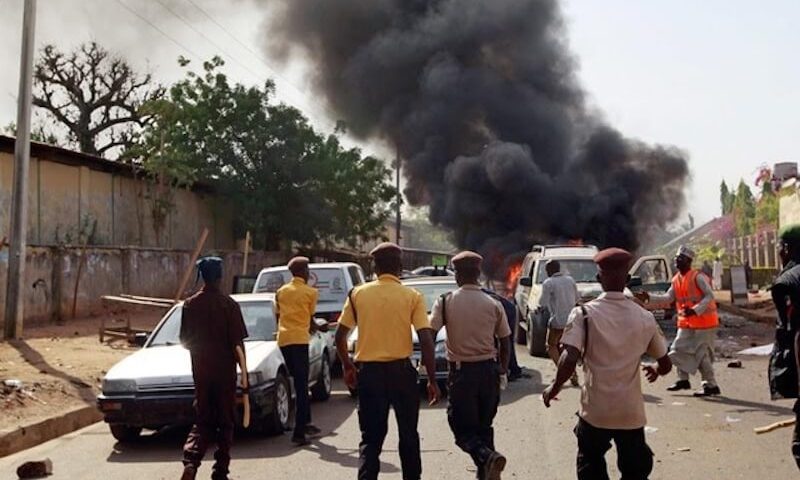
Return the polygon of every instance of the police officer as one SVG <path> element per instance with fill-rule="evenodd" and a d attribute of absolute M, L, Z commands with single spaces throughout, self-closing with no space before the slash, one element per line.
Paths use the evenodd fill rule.
<path fill-rule="evenodd" d="M 190 351 L 195 388 L 195 399 L 196 419 L 184 447 L 184 469 L 182 480 L 193 480 L 210 442 L 217 444 L 212 480 L 227 480 L 230 461 L 230 450 L 233 438 L 236 393 L 237 361 L 242 372 L 241 381 L 242 390 L 246 393 L 248 388 L 247 369 L 242 340 L 248 336 L 239 305 L 219 289 L 222 276 L 222 259 L 215 257 L 206 257 L 197 262 L 199 273 L 205 283 L 201 291 L 185 301 L 182 308 L 182 319 L 180 331 L 180 341 Z"/>
<path fill-rule="evenodd" d="M 308 383 L 309 371 L 309 346 L 310 332 L 317 330 L 328 331 L 326 326 L 318 327 L 313 320 L 318 297 L 318 290 L 307 285 L 309 274 L 309 259 L 305 257 L 294 257 L 286 264 L 293 277 L 291 281 L 279 289 L 276 294 L 275 311 L 278 328 L 277 341 L 289 372 L 292 377 L 296 394 L 296 415 L 292 442 L 298 445 L 305 445 L 309 443 L 307 435 L 315 435 L 320 433 L 319 429 L 311 423 L 311 418 Z"/>
<path fill-rule="evenodd" d="M 435 331 L 446 326 L 447 332 L 446 348 L 449 365 L 448 388 L 449 392 L 448 421 L 457 445 L 471 456 L 478 470 L 478 479 L 499 480 L 506 463 L 506 458 L 495 450 L 492 423 L 498 408 L 500 397 L 500 375 L 506 374 L 509 358 L 511 332 L 504 309 L 498 302 L 485 294 L 480 288 L 479 281 L 482 257 L 475 252 L 465 251 L 456 255 L 452 260 L 459 289 L 438 299 L 432 309 L 431 324 Z M 499 361 L 495 344 L 496 338 L 500 343 Z"/>
<path fill-rule="evenodd" d="M 431 404 L 437 403 L 440 394 L 435 380 L 434 339 L 427 316 L 424 297 L 418 292 L 401 284 L 399 277 L 402 270 L 400 246 L 387 242 L 379 245 L 370 252 L 379 279 L 359 286 L 350 292 L 344 306 L 336 334 L 336 345 L 343 367 L 345 381 L 350 388 L 357 388 L 359 397 L 358 412 L 361 434 L 358 480 L 375 480 L 381 467 L 379 458 L 388 427 L 388 416 L 390 407 L 394 409 L 399 435 L 399 452 L 404 480 L 419 480 L 421 476 L 420 440 L 417 429 L 420 403 L 417 387 L 418 380 L 417 371 L 409 360 L 412 353 L 412 326 L 417 331 L 422 351 L 422 361 L 428 373 L 428 397 Z M 349 332 L 358 326 L 358 337 L 355 353 L 356 366 L 348 356 L 347 341 Z"/>
<path fill-rule="evenodd" d="M 783 265 L 783 269 L 771 288 L 771 295 L 778 314 L 775 338 L 775 344 L 770 363 L 770 391 L 773 399 L 788 398 L 798 398 L 797 356 L 800 351 L 800 298 L 800 224 L 786 226 L 779 232 L 780 244 L 779 254 Z M 800 469 L 800 399 L 794 405 L 796 420 L 792 441 L 792 451 L 796 464 Z"/>
<path fill-rule="evenodd" d="M 624 250 L 614 248 L 600 251 L 594 259 L 599 269 L 599 279 L 604 292 L 599 298 L 573 310 L 561 340 L 564 349 L 560 356 L 556 380 L 541 394 L 547 408 L 576 369 L 577 363 L 582 356 L 585 379 L 582 388 L 578 425 L 574 429 L 578 444 L 577 473 L 578 480 L 609 480 L 604 456 L 614 440 L 617 449 L 618 465 L 622 478 L 626 480 L 646 480 L 653 468 L 652 453 L 645 441 L 644 429 L 646 422 L 639 370 L 641 358 L 645 353 L 657 360 L 658 364 L 643 367 L 648 381 L 652 382 L 671 371 L 671 362 L 667 353 L 666 342 L 653 315 L 625 296 L 624 292 L 633 255 Z"/>

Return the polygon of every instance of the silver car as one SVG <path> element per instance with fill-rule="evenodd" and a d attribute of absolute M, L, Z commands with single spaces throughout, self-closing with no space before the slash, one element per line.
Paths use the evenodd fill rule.
<path fill-rule="evenodd" d="M 182 304 L 178 304 L 167 313 L 146 341 L 142 349 L 120 361 L 109 370 L 102 382 L 102 392 L 97 398 L 97 404 L 116 439 L 123 442 L 137 439 L 143 428 L 155 430 L 172 425 L 191 425 L 194 420 L 194 386 L 189 352 L 179 342 Z M 240 305 L 248 333 L 245 343 L 250 388 L 251 428 L 270 433 L 281 433 L 289 428 L 294 406 L 292 386 L 283 357 L 274 339 L 276 327 L 273 311 L 274 294 L 244 294 L 231 297 Z M 322 333 L 313 333 L 309 346 L 310 373 L 309 383 L 313 400 L 328 400 L 331 390 L 329 348 Z M 238 414 L 241 419 L 242 409 L 240 404 Z"/>

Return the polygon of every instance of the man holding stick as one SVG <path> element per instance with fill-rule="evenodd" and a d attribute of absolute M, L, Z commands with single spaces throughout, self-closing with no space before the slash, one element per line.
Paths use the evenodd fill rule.
<path fill-rule="evenodd" d="M 196 420 L 184 446 L 184 470 L 181 480 L 194 480 L 201 462 L 210 443 L 217 443 L 212 480 L 227 480 L 230 461 L 230 450 L 233 439 L 235 414 L 237 362 L 241 370 L 241 387 L 246 397 L 248 390 L 248 376 L 243 341 L 248 335 L 239 306 L 233 299 L 221 292 L 222 260 L 217 257 L 205 257 L 196 263 L 204 284 L 202 290 L 185 301 L 183 306 L 180 334 L 181 343 L 190 351 L 195 388 Z"/>

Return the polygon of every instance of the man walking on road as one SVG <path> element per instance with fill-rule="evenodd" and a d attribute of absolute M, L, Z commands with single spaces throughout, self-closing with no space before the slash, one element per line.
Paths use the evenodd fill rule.
<path fill-rule="evenodd" d="M 401 284 L 399 278 L 402 268 L 400 246 L 387 242 L 379 245 L 371 251 L 378 280 L 358 286 L 351 291 L 345 303 L 336 334 L 336 347 L 343 366 L 345 383 L 351 388 L 358 388 L 358 413 L 361 435 L 358 480 L 376 480 L 380 469 L 380 455 L 388 428 L 388 418 L 390 407 L 394 409 L 399 438 L 399 452 L 404 480 L 420 480 L 422 472 L 419 435 L 417 430 L 420 407 L 417 372 L 410 360 L 412 353 L 412 326 L 417 332 L 422 352 L 422 360 L 428 375 L 427 391 L 430 404 L 438 402 L 440 394 L 435 378 L 434 337 L 427 317 L 425 301 L 422 294 Z M 358 330 L 354 364 L 348 355 L 347 340 L 349 332 L 357 326 Z"/>
<path fill-rule="evenodd" d="M 292 440 L 296 445 L 305 445 L 309 443 L 307 435 L 315 435 L 320 433 L 319 429 L 311 424 L 311 418 L 308 383 L 309 371 L 309 346 L 310 332 L 317 330 L 327 331 L 327 327 L 318 327 L 313 320 L 319 291 L 307 285 L 309 274 L 308 265 L 310 260 L 305 257 L 295 257 L 288 262 L 288 268 L 293 276 L 292 280 L 277 291 L 275 298 L 275 313 L 278 326 L 277 342 L 293 380 L 296 397 L 296 409 L 295 424 Z"/>
<path fill-rule="evenodd" d="M 722 290 L 722 286 L 723 266 L 720 257 L 716 257 L 712 267 L 712 289 L 717 291 Z"/>
<path fill-rule="evenodd" d="M 448 389 L 449 393 L 448 421 L 458 446 L 471 456 L 478 470 L 477 477 L 481 480 L 498 480 L 506 463 L 506 458 L 495 450 L 492 423 L 497 411 L 500 399 L 500 375 L 506 374 L 509 358 L 511 332 L 503 306 L 480 290 L 479 282 L 482 257 L 476 253 L 467 251 L 458 254 L 452 260 L 459 289 L 440 297 L 436 302 L 431 313 L 431 325 L 435 332 L 446 326 L 447 332 L 446 348 L 449 365 Z M 495 343 L 497 339 L 500 345 L 499 360 Z"/>
<path fill-rule="evenodd" d="M 708 280 L 704 274 L 692 268 L 692 262 L 695 256 L 695 252 L 685 246 L 681 246 L 676 255 L 675 261 L 678 272 L 673 278 L 672 285 L 666 294 L 638 293 L 637 297 L 644 301 L 667 302 L 675 302 L 676 308 L 678 333 L 672 345 L 669 355 L 677 369 L 678 381 L 666 389 L 670 391 L 691 390 L 690 376 L 699 370 L 702 380 L 702 389 L 694 393 L 694 396 L 701 397 L 721 395 L 721 391 L 716 381 L 713 367 L 714 355 L 714 345 L 719 323 L 714 295 Z"/>
<path fill-rule="evenodd" d="M 652 452 L 646 443 L 644 429 L 646 421 L 639 369 L 642 355 L 646 354 L 657 359 L 658 366 L 648 365 L 643 368 L 648 381 L 652 382 L 671 371 L 671 363 L 667 353 L 666 343 L 653 315 L 625 296 L 624 292 L 633 255 L 623 249 L 612 248 L 600 252 L 594 257 L 599 269 L 599 279 L 604 291 L 599 298 L 573 310 L 561 341 L 564 346 L 560 359 L 556 379 L 541 395 L 547 408 L 574 372 L 578 361 L 582 358 L 585 380 L 582 389 L 578 424 L 574 430 L 578 442 L 577 473 L 578 480 L 609 480 L 605 458 L 613 440 L 617 448 L 618 466 L 624 480 L 646 480 L 652 470 L 653 464 Z"/>
<path fill-rule="evenodd" d="M 501 304 L 505 312 L 511 334 L 509 338 L 510 345 L 507 380 L 511 382 L 515 381 L 521 378 L 529 378 L 532 376 L 524 371 L 518 363 L 516 356 L 514 345 L 514 333 L 517 328 L 517 309 L 514 303 L 508 299 L 487 288 L 483 288 L 482 291 Z"/>
<path fill-rule="evenodd" d="M 800 344 L 800 225 L 791 225 L 779 231 L 780 249 L 779 254 L 783 265 L 783 269 L 771 288 L 771 295 L 778 314 L 776 329 L 774 350 L 770 362 L 770 391 L 773 399 L 788 398 L 798 398 L 798 355 Z M 793 404 L 796 420 L 792 441 L 792 451 L 796 464 L 800 469 L 800 399 Z"/>
<path fill-rule="evenodd" d="M 198 261 L 197 265 L 204 282 L 203 289 L 183 303 L 180 333 L 181 343 L 190 351 L 195 389 L 196 421 L 189 434 L 184 447 L 184 471 L 181 480 L 194 480 L 201 462 L 210 443 L 217 443 L 212 480 L 227 480 L 229 470 L 231 445 L 233 440 L 236 391 L 237 361 L 242 372 L 241 385 L 243 392 L 247 394 L 248 384 L 247 368 L 242 340 L 248 336 L 239 305 L 219 290 L 222 276 L 222 259 L 215 257 L 207 257 Z"/>
<path fill-rule="evenodd" d="M 570 312 L 580 302 L 580 297 L 576 283 L 573 278 L 562 273 L 560 263 L 556 260 L 549 260 L 545 266 L 548 277 L 542 284 L 541 306 L 545 308 L 549 314 L 547 336 L 548 354 L 556 366 L 559 362 L 560 354 L 559 346 Z M 578 386 L 578 378 L 576 372 L 570 379 L 573 386 Z"/>

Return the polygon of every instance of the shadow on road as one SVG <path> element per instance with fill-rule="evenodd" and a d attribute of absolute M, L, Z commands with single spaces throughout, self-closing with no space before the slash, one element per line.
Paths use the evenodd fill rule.
<path fill-rule="evenodd" d="M 73 385 L 77 390 L 83 402 L 89 405 L 94 405 L 96 400 L 95 394 L 90 385 L 86 384 L 81 378 L 71 375 L 50 365 L 41 354 L 24 340 L 12 340 L 7 343 L 18 351 L 26 362 L 37 369 L 42 373 L 62 379 Z"/>
<path fill-rule="evenodd" d="M 794 417 L 794 412 L 792 408 L 779 406 L 774 404 L 750 401 L 721 396 L 717 397 L 707 397 L 702 400 L 714 404 L 727 405 L 733 407 L 725 412 L 732 413 L 763 412 L 771 416 L 790 417 Z"/>

